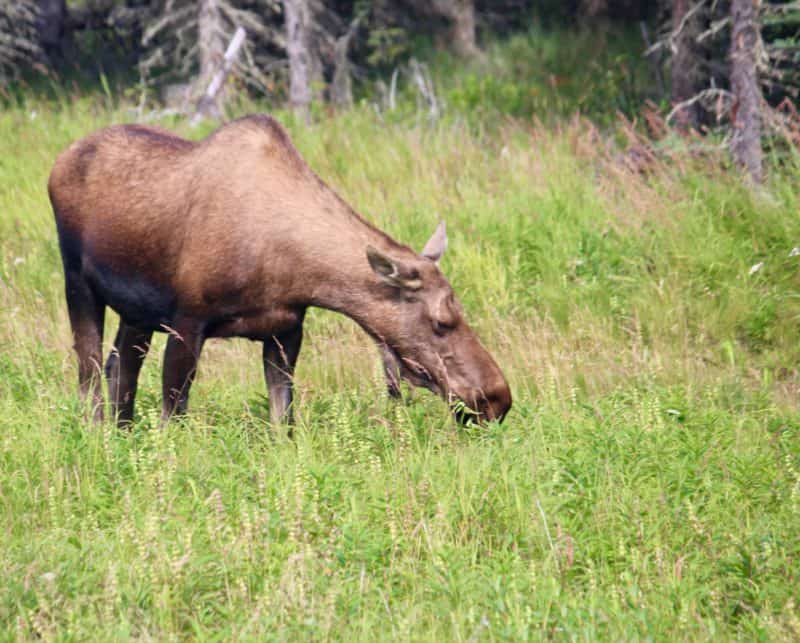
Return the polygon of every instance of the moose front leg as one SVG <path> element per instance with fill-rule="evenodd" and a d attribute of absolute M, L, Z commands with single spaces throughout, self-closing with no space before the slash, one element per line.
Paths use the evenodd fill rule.
<path fill-rule="evenodd" d="M 293 378 L 295 366 L 300 351 L 302 340 L 302 321 L 292 330 L 271 337 L 265 340 L 263 346 L 263 360 L 265 376 L 269 394 L 270 408 L 270 420 L 274 425 L 283 421 L 289 424 L 293 423 Z"/>
<path fill-rule="evenodd" d="M 163 398 L 162 421 L 167 421 L 172 415 L 185 413 L 188 403 L 189 392 L 196 372 L 197 363 L 204 343 L 204 325 L 196 320 L 182 317 L 175 320 L 173 327 L 167 329 L 169 335 L 164 358 L 162 382 Z"/>
<path fill-rule="evenodd" d="M 105 370 L 109 388 L 109 394 L 118 425 L 122 426 L 131 422 L 133 418 L 134 404 L 137 387 L 138 378 L 141 367 L 149 349 L 152 331 L 139 330 L 121 320 L 112 351 L 106 363 Z"/>

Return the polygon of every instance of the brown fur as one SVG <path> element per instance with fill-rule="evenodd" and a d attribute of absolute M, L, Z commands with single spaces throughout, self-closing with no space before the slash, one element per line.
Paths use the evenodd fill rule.
<path fill-rule="evenodd" d="M 395 392 L 399 375 L 449 398 L 458 397 L 485 419 L 502 419 L 511 404 L 510 392 L 500 370 L 463 319 L 451 289 L 435 262 L 400 244 L 365 221 L 314 174 L 295 149 L 283 128 L 269 116 L 257 115 L 230 123 L 196 144 L 162 130 L 138 125 L 115 126 L 99 131 L 73 144 L 58 157 L 48 182 L 64 263 L 67 299 L 78 358 L 81 392 L 92 395 L 99 414 L 102 321 L 105 305 L 121 314 L 120 330 L 106 368 L 115 410 L 122 422 L 132 418 L 137 374 L 153 330 L 170 332 L 164 364 L 164 417 L 184 409 L 202 343 L 208 337 L 244 336 L 264 342 L 264 366 L 270 394 L 272 420 L 278 421 L 290 411 L 292 371 L 300 348 L 304 310 L 311 305 L 339 311 L 356 320 L 381 346 L 391 389 Z"/>

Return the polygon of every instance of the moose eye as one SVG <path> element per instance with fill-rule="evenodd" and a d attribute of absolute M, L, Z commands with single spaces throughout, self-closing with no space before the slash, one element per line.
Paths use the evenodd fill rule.
<path fill-rule="evenodd" d="M 438 335 L 444 335 L 455 327 L 455 323 L 454 323 L 449 320 L 439 320 L 435 319 L 431 321 L 434 333 Z"/>

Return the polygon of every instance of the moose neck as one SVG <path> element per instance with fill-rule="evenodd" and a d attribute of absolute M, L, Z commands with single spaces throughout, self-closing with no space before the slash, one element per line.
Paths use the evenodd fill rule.
<path fill-rule="evenodd" d="M 352 212 L 351 217 L 346 226 L 339 227 L 325 245 L 323 252 L 315 253 L 312 296 L 309 304 L 344 314 L 354 320 L 372 336 L 380 341 L 386 339 L 389 324 L 395 321 L 391 303 L 376 297 L 380 284 L 367 259 L 366 248 L 371 246 L 400 258 L 417 256 L 413 250 L 396 242 L 383 232 L 372 226 Z"/>

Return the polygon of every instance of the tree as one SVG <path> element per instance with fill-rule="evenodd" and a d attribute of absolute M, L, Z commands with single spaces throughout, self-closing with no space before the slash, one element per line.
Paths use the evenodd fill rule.
<path fill-rule="evenodd" d="M 474 0 L 433 0 L 431 4 L 449 23 L 448 38 L 454 51 L 459 55 L 465 57 L 473 57 L 479 54 L 476 38 L 476 26 Z"/>
<path fill-rule="evenodd" d="M 321 75 L 321 63 L 311 44 L 313 24 L 313 18 L 310 0 L 283 0 L 284 15 L 286 36 L 286 50 L 288 55 L 290 76 L 289 85 L 289 98 L 292 108 L 304 118 L 308 118 L 310 105 L 312 98 L 312 83 L 319 82 Z"/>
<path fill-rule="evenodd" d="M 199 71 L 196 82 L 201 92 L 207 86 L 222 61 L 225 45 L 224 39 L 225 34 L 218 0 L 199 0 L 197 16 Z"/>
<path fill-rule="evenodd" d="M 358 30 L 361 20 L 367 14 L 363 13 L 356 16 L 352 21 L 346 32 L 334 41 L 333 72 L 330 87 L 330 99 L 333 104 L 343 108 L 352 104 L 352 72 L 349 57 L 350 44 Z"/>
<path fill-rule="evenodd" d="M 706 8 L 704 2 L 694 2 L 690 0 L 672 0 L 671 33 L 669 39 L 672 54 L 671 63 L 671 102 L 676 106 L 675 123 L 682 130 L 697 127 L 700 119 L 700 107 L 698 102 L 690 102 L 702 87 L 702 49 L 697 40 L 703 30 Z"/>
<path fill-rule="evenodd" d="M 30 0 L 22 0 L 18 2 L 6 2 L 0 3 L 0 80 L 4 83 L 10 79 L 18 77 L 22 69 L 44 59 L 37 22 L 39 14 L 37 2 Z"/>
<path fill-rule="evenodd" d="M 418 15 L 436 18 L 443 21 L 446 26 L 445 37 L 450 47 L 459 55 L 463 57 L 473 57 L 480 54 L 480 50 L 477 46 L 475 8 L 474 0 L 405 0 L 405 4 L 409 6 Z"/>
<path fill-rule="evenodd" d="M 168 102 L 176 102 L 182 109 L 197 101 L 220 65 L 225 47 L 238 27 L 243 27 L 250 36 L 245 42 L 243 55 L 238 59 L 231 73 L 241 81 L 262 91 L 266 91 L 269 84 L 265 71 L 280 58 L 283 45 L 283 32 L 278 26 L 277 7 L 274 0 L 154 0 L 149 9 L 138 17 L 142 25 L 141 52 L 139 62 L 140 73 L 145 86 L 161 88 Z"/>
<path fill-rule="evenodd" d="M 224 32 L 218 0 L 199 0 L 198 5 L 198 12 L 197 16 L 199 72 L 194 83 L 195 87 L 192 93 L 196 95 L 202 93 L 210 83 L 222 61 L 224 50 Z M 218 104 L 214 101 L 206 102 L 201 100 L 201 112 L 203 116 L 218 117 L 220 113 Z"/>
<path fill-rule="evenodd" d="M 761 126 L 762 120 L 761 110 L 762 98 L 759 84 L 758 69 L 758 61 L 763 48 L 759 31 L 758 16 L 761 0 L 731 0 L 731 12 L 730 79 L 733 98 L 731 151 L 735 160 L 747 173 L 754 182 L 759 182 L 763 179 L 762 170 Z"/>
<path fill-rule="evenodd" d="M 607 0 L 582 0 L 580 4 L 580 9 L 582 13 L 591 16 L 596 16 L 607 12 L 609 8 L 609 4 Z"/>
<path fill-rule="evenodd" d="M 52 51 L 60 49 L 64 32 L 64 25 L 67 14 L 66 4 L 65 0 L 38 0 L 38 13 L 36 23 L 40 44 L 45 52 Z"/>

